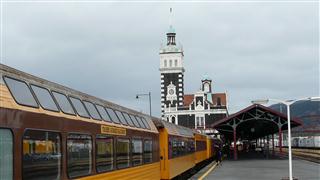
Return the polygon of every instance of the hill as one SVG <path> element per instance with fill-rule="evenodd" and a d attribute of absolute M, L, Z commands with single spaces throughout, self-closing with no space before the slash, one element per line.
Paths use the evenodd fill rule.
<path fill-rule="evenodd" d="M 313 101 L 307 100 L 309 101 L 299 101 L 292 104 L 290 108 L 291 112 L 291 117 L 295 117 L 300 119 L 303 123 L 303 125 L 299 127 L 294 128 L 292 132 L 299 133 L 320 133 L 320 101 Z M 283 113 L 284 114 L 286 114 L 286 106 L 282 104 L 274 104 L 269 107 L 273 109 Z"/>

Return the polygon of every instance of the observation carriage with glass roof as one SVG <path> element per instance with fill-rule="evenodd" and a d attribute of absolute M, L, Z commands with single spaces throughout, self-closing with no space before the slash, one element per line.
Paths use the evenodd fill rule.
<path fill-rule="evenodd" d="M 0 85 L 0 179 L 72 179 L 76 178 L 109 179 L 127 179 L 138 176 L 147 179 L 160 179 L 158 146 L 159 142 L 158 132 L 150 117 L 146 115 L 74 90 L 36 77 L 1 64 L 0 65 L 1 78 Z"/>
<path fill-rule="evenodd" d="M 0 179 L 89 179 L 171 179 L 193 168 L 198 164 L 211 158 L 214 151 L 209 144 L 212 140 L 208 137 L 197 133 L 193 130 L 162 121 L 161 120 L 98 98 L 34 76 L 17 70 L 0 63 Z M 201 149 L 198 143 L 199 136 L 202 141 Z M 201 160 L 197 156 L 198 150 L 201 155 Z"/>

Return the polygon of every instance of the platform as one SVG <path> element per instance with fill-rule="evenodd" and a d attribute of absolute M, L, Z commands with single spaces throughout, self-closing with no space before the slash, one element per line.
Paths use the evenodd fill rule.
<path fill-rule="evenodd" d="M 277 157 L 271 157 L 268 159 L 259 156 L 253 155 L 255 156 L 243 156 L 236 161 L 232 160 L 227 160 L 223 161 L 222 165 L 216 167 L 202 179 L 209 180 L 213 179 L 224 180 L 280 180 L 284 177 L 288 177 L 288 159 L 281 158 Z M 320 180 L 320 165 L 316 163 L 298 159 L 293 159 L 293 175 L 300 180 Z M 199 172 L 190 179 L 198 179 L 211 169 L 207 166 L 205 169 Z M 215 163 L 208 165 L 212 167 Z"/>

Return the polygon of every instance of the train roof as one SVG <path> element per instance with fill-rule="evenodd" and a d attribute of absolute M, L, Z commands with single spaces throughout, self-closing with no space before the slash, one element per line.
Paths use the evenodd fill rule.
<path fill-rule="evenodd" d="M 167 130 L 168 134 L 173 135 L 187 137 L 194 137 L 195 130 L 182 126 L 176 125 L 172 123 L 170 123 L 166 121 L 158 119 L 153 119 L 153 121 L 157 128 L 165 128 Z"/>
<path fill-rule="evenodd" d="M 18 70 L 0 63 L 0 76 L 1 74 L 0 83 L 0 107 L 2 107 L 18 109 L 57 116 L 61 116 L 73 119 L 92 122 L 103 124 L 116 126 L 123 127 L 131 129 L 137 129 L 145 131 L 158 132 L 156 127 L 152 121 L 150 116 L 142 113 L 96 97 L 73 89 L 38 77 L 32 75 Z M 23 105 L 19 104 L 8 86 L 8 81 L 5 79 L 20 81 L 26 84 L 31 93 L 34 97 L 37 106 L 33 107 Z M 36 96 L 31 87 L 31 85 L 46 89 L 50 92 L 52 98 L 56 104 L 59 110 L 55 112 L 42 108 L 41 103 L 37 100 Z M 107 109 L 110 108 L 114 110 L 124 114 L 122 120 L 124 119 L 125 122 L 129 122 L 128 119 L 131 119 L 130 123 L 125 124 L 120 121 L 120 123 L 110 122 L 105 121 L 97 107 L 103 107 L 108 113 Z M 54 98 L 53 93 L 61 94 L 66 96 L 74 111 L 74 115 L 63 112 L 57 100 Z M 72 103 L 71 98 L 74 99 L 82 104 L 86 111 L 90 116 L 86 117 L 81 116 L 77 113 L 76 106 Z M 99 120 L 93 118 L 88 107 L 84 102 L 89 104 L 93 104 L 96 110 L 100 116 Z M 116 117 L 121 117 L 117 113 Z M 129 117 L 125 115 L 126 113 Z"/>

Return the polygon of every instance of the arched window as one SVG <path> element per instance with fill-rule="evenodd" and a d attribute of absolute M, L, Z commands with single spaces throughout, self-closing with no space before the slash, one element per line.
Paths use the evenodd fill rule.
<path fill-rule="evenodd" d="M 172 67 L 172 60 L 169 60 L 169 67 Z"/>
<path fill-rule="evenodd" d="M 164 60 L 164 67 L 167 67 L 167 60 Z"/>
<path fill-rule="evenodd" d="M 175 117 L 172 117 L 172 123 L 175 124 Z"/>
<path fill-rule="evenodd" d="M 175 59 L 175 67 L 177 67 L 177 59 Z"/>

